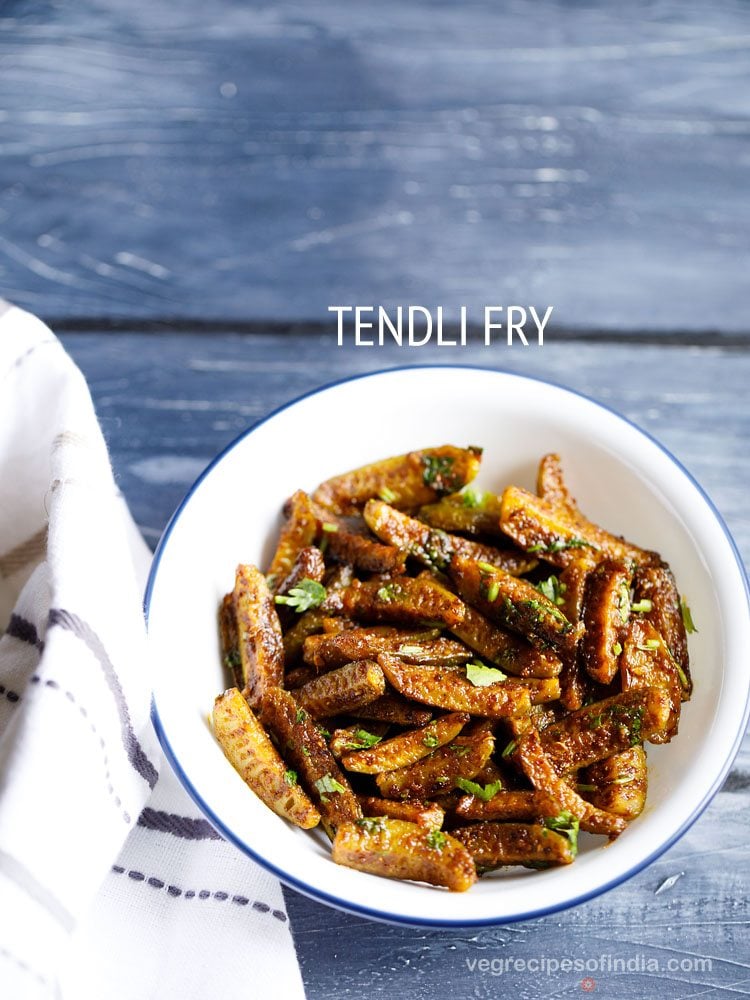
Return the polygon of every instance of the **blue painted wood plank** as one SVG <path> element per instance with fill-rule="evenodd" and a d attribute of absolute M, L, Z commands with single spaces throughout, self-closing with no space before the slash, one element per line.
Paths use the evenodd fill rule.
<path fill-rule="evenodd" d="M 417 350 L 336 348 L 333 336 L 149 336 L 66 334 L 63 341 L 86 374 L 109 443 L 118 480 L 147 536 L 154 542 L 174 506 L 206 462 L 237 433 L 279 405 L 332 379 L 394 365 L 443 362 L 475 363 L 556 380 L 603 401 L 654 433 L 703 483 L 728 521 L 746 561 L 750 560 L 750 515 L 747 508 L 750 462 L 745 444 L 750 434 L 749 353 L 712 347 L 640 346 L 548 343 L 543 349 L 427 348 Z M 524 923 L 475 931 L 441 932 L 391 927 L 343 915 L 288 891 L 287 898 L 309 1000 L 409 996 L 419 1000 L 482 998 L 516 995 L 527 1000 L 584 995 L 583 979 L 594 980 L 594 994 L 607 1000 L 704 997 L 714 1000 L 750 994 L 750 838 L 750 741 L 748 737 L 727 784 L 689 834 L 648 869 L 608 894 L 567 912 Z M 579 971 L 539 963 L 539 959 L 582 961 L 590 966 Z"/>
<path fill-rule="evenodd" d="M 660 0 L 581 4 L 566 0 L 503 4 L 384 0 L 380 4 L 293 3 L 95 3 L 83 0 L 57 5 L 18 0 L 2 9 L 0 24 L 0 293 L 47 316 L 216 316 L 234 318 L 321 318 L 330 304 L 549 304 L 562 325 L 623 329 L 748 329 L 746 298 L 750 208 L 746 179 L 750 130 L 750 8 L 737 0 L 704 4 Z"/>

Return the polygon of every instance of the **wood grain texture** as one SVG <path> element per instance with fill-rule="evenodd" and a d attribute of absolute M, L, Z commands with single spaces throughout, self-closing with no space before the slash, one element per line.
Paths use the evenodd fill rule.
<path fill-rule="evenodd" d="M 0 293 L 45 316 L 322 317 L 328 305 L 341 303 L 554 304 L 556 322 L 582 327 L 747 330 L 746 289 L 750 230 L 746 179 L 750 125 L 750 7 L 738 0 L 705 3 L 656 0 L 582 4 L 568 0 L 505 4 L 386 0 L 376 4 L 234 2 L 75 0 L 64 4 L 11 0 L 0 11 Z"/>
<path fill-rule="evenodd" d="M 547 344 L 541 349 L 337 349 L 333 331 L 322 337 L 211 336 L 66 334 L 64 343 L 87 376 L 109 444 L 119 482 L 147 537 L 154 543 L 170 513 L 202 466 L 240 430 L 300 393 L 338 377 L 395 365 L 437 362 L 476 363 L 556 380 L 603 401 L 656 435 L 702 482 L 727 520 L 746 562 L 750 556 L 750 516 L 748 512 L 750 409 L 746 389 L 750 376 L 749 353 L 712 347 L 640 346 L 637 351 L 621 345 Z M 478 998 L 516 995 L 527 1000 L 582 996 L 581 979 L 595 979 L 595 996 L 615 1000 L 729 998 L 750 994 L 750 854 L 748 827 L 750 800 L 750 743 L 747 739 L 725 787 L 689 833 L 648 869 L 607 894 L 571 910 L 534 921 L 475 931 L 443 932 L 391 927 L 340 914 L 291 892 L 286 894 L 309 1000 L 409 996 L 419 1000 Z M 602 961 L 603 971 L 542 973 L 471 971 L 473 960 L 536 959 L 544 957 Z M 712 967 L 668 968 L 668 962 L 710 960 Z M 632 970 L 632 963 L 660 962 L 660 972 Z M 631 961 L 631 971 L 606 971 L 615 960 Z"/>

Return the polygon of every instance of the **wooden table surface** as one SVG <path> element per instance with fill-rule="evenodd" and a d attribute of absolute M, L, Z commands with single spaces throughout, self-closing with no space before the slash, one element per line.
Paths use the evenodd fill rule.
<path fill-rule="evenodd" d="M 0 294 L 50 320 L 89 380 L 121 487 L 152 546 L 188 486 L 212 456 L 241 430 L 300 393 L 345 375 L 404 364 L 466 362 L 550 378 L 603 401 L 656 435 L 703 484 L 728 522 L 746 562 L 750 559 L 749 263 L 750 7 L 741 0 L 625 0 L 617 4 L 563 0 L 452 3 L 426 0 L 308 4 L 99 0 L 12 0 L 0 7 Z M 567 997 L 588 991 L 605 998 L 727 998 L 750 994 L 750 745 L 747 741 L 723 790 L 688 834 L 649 869 L 597 900 L 539 920 L 484 930 L 445 933 L 385 926 L 345 915 L 286 892 L 309 999 Z M 481 307 L 488 304 L 555 305 L 544 348 L 337 348 L 328 305 L 382 303 Z M 495 974 L 479 960 L 543 958 L 600 960 L 604 971 Z"/>

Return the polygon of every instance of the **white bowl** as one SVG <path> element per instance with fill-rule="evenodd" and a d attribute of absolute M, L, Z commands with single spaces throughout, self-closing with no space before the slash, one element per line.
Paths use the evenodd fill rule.
<path fill-rule="evenodd" d="M 720 515 L 690 474 L 656 441 L 614 412 L 572 391 L 531 378 L 469 367 L 423 367 L 388 371 L 347 380 L 308 395 L 284 407 L 236 439 L 199 478 L 171 520 L 156 553 L 145 599 L 155 670 L 153 720 L 165 752 L 190 795 L 221 834 L 292 887 L 326 903 L 373 918 L 420 925 L 468 926 L 528 919 L 584 901 L 634 875 L 674 843 L 699 816 L 723 782 L 740 743 L 748 717 L 750 618 L 747 582 L 738 553 Z M 533 488 L 537 461 L 545 452 L 558 451 L 574 495 L 591 519 L 642 546 L 658 550 L 671 565 L 700 630 L 689 638 L 695 691 L 682 713 L 679 736 L 669 746 L 649 746 L 649 795 L 644 813 L 609 847 L 603 838 L 584 836 L 574 865 L 543 871 L 508 869 L 483 878 L 466 893 L 453 893 L 420 884 L 389 880 L 335 865 L 323 834 L 301 831 L 276 816 L 257 799 L 225 759 L 206 722 L 216 696 L 224 687 L 215 619 L 219 600 L 231 587 L 237 562 L 265 563 L 272 552 L 283 502 L 297 487 L 310 490 L 327 477 L 388 455 L 445 443 L 485 447 L 478 486 L 498 490 L 510 482 Z"/>

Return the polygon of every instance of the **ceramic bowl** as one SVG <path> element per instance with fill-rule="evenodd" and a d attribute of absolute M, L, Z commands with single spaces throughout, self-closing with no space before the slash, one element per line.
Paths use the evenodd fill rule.
<path fill-rule="evenodd" d="M 715 507 L 689 473 L 654 439 L 604 406 L 562 387 L 519 375 L 465 367 L 412 367 L 358 377 L 321 389 L 285 406 L 237 438 L 201 475 L 173 516 L 156 553 L 145 599 L 155 673 L 153 719 L 165 752 L 188 792 L 221 835 L 292 887 L 325 903 L 376 919 L 421 925 L 456 926 L 492 924 L 536 917 L 588 899 L 631 877 L 673 844 L 700 815 L 725 778 L 744 731 L 748 713 L 750 626 L 747 582 L 737 550 Z M 268 563 L 281 524 L 281 503 L 298 487 L 310 490 L 327 477 L 389 455 L 444 443 L 481 445 L 485 450 L 477 487 L 498 491 L 511 482 L 533 489 L 538 460 L 545 452 L 559 452 L 573 494 L 592 520 L 646 548 L 658 550 L 671 565 L 699 630 L 689 638 L 695 691 L 682 713 L 679 736 L 669 746 L 648 746 L 649 792 L 645 812 L 609 847 L 603 839 L 582 835 L 579 856 L 573 865 L 544 871 L 509 869 L 484 877 L 467 893 L 454 893 L 421 884 L 389 880 L 335 865 L 323 832 L 304 832 L 283 821 L 258 800 L 224 758 L 207 722 L 215 697 L 224 687 L 215 617 L 220 599 L 232 586 L 237 562 Z"/>

